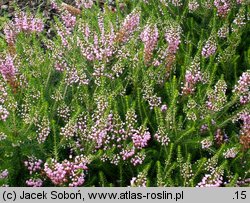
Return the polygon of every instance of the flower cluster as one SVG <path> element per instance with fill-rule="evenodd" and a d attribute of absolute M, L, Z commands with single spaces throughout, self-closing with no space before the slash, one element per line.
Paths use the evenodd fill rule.
<path fill-rule="evenodd" d="M 146 174 L 142 172 L 141 172 L 136 176 L 138 177 L 133 177 L 131 181 L 130 182 L 130 186 L 133 187 L 146 187 L 147 183 L 147 181 Z"/>
<path fill-rule="evenodd" d="M 229 12 L 231 7 L 230 2 L 229 0 L 214 0 L 214 4 L 217 9 L 217 12 L 219 16 L 225 17 L 228 13 Z"/>
<path fill-rule="evenodd" d="M 92 35 L 92 31 L 87 23 L 82 23 L 80 22 L 78 27 L 81 32 L 83 33 L 83 38 L 84 36 L 85 41 L 88 41 L 91 35 Z M 100 27 L 100 22 L 98 24 Z M 99 17 L 99 21 L 101 20 Z"/>
<path fill-rule="evenodd" d="M 77 128 L 76 124 L 69 122 L 64 126 L 66 127 L 62 127 L 61 130 L 60 135 L 61 135 L 67 139 L 71 138 L 69 137 L 73 137 L 75 136 L 77 132 Z"/>
<path fill-rule="evenodd" d="M 243 179 L 238 180 L 236 185 L 237 187 L 246 186 L 250 183 L 250 178 L 246 178 L 248 179 L 245 179 L 241 180 Z"/>
<path fill-rule="evenodd" d="M 231 26 L 232 28 L 232 32 L 233 32 L 237 33 L 241 27 L 245 26 L 247 23 L 248 20 L 250 20 L 246 18 L 245 13 L 245 9 L 241 8 L 240 7 L 239 11 L 236 16 Z"/>
<path fill-rule="evenodd" d="M 117 34 L 116 39 L 117 37 L 117 41 L 122 42 L 126 42 L 128 41 L 130 37 L 138 27 L 140 20 L 140 12 L 136 10 L 135 10 L 127 16 L 122 24 L 122 25 L 118 33 Z"/>
<path fill-rule="evenodd" d="M 161 97 L 157 97 L 157 95 L 155 95 L 154 90 L 152 86 L 153 85 L 148 84 L 148 82 L 145 82 L 143 92 L 143 98 L 149 103 L 150 109 L 153 109 L 155 107 L 159 107 L 161 105 L 162 101 L 161 102 Z"/>
<path fill-rule="evenodd" d="M 222 38 L 226 38 L 228 36 L 229 32 L 229 26 L 227 23 L 225 24 L 219 29 L 217 35 L 218 33 L 218 37 Z"/>
<path fill-rule="evenodd" d="M 35 179 L 35 178 L 32 179 L 31 177 L 30 179 L 26 181 L 27 186 L 32 187 L 42 187 L 43 183 L 43 181 L 39 178 Z"/>
<path fill-rule="evenodd" d="M 197 10 L 199 7 L 199 3 L 195 0 L 190 0 L 188 4 L 189 12 L 193 12 Z"/>
<path fill-rule="evenodd" d="M 39 178 L 38 178 L 43 170 L 43 165 L 42 167 L 43 161 L 40 159 L 35 158 L 37 157 L 32 156 L 27 158 L 29 159 L 25 161 L 24 160 L 24 164 L 27 169 L 28 169 L 29 173 L 32 177 L 30 179 L 26 180 L 26 185 L 32 187 L 41 187 L 43 185 L 43 181 Z"/>
<path fill-rule="evenodd" d="M 3 179 L 7 178 L 9 174 L 8 170 L 6 169 L 2 171 L 0 171 L 0 180 Z"/>
<path fill-rule="evenodd" d="M 57 0 L 50 0 L 50 5 L 52 9 L 59 10 L 59 6 L 56 1 Z"/>
<path fill-rule="evenodd" d="M 203 133 L 207 132 L 208 128 L 208 125 L 207 124 L 203 124 L 200 128 L 200 132 Z"/>
<path fill-rule="evenodd" d="M 108 148 L 107 144 L 109 144 L 111 140 L 110 141 L 109 131 L 112 131 L 113 125 L 112 123 L 113 119 L 113 114 L 109 114 L 107 117 L 107 119 L 103 118 L 104 117 L 98 119 L 98 115 L 95 119 L 95 125 L 92 126 L 91 130 L 92 132 L 89 138 L 91 138 L 96 144 L 96 148 L 99 148 L 104 147 L 104 150 L 107 146 Z M 106 147 L 105 145 L 106 144 Z"/>
<path fill-rule="evenodd" d="M 26 15 L 24 12 L 19 12 L 21 13 L 16 14 L 14 18 L 14 21 L 9 24 L 6 25 L 4 29 L 4 31 L 8 44 L 14 44 L 15 42 L 16 35 L 21 32 L 28 32 L 26 33 L 33 32 L 42 32 L 44 28 L 44 24 L 42 20 L 38 18 L 35 18 L 31 16 Z"/>
<path fill-rule="evenodd" d="M 55 29 L 56 27 L 57 35 L 59 36 L 64 47 L 69 48 L 69 37 L 71 34 L 71 29 L 64 26 L 56 26 Z"/>
<path fill-rule="evenodd" d="M 197 110 L 198 105 L 197 104 L 195 101 L 196 100 L 190 99 L 189 99 L 186 107 L 183 109 L 186 114 L 186 118 L 189 120 L 196 121 L 198 117 Z"/>
<path fill-rule="evenodd" d="M 62 19 L 64 24 L 66 27 L 66 28 L 70 29 L 74 28 L 74 27 L 76 23 L 76 17 L 67 11 L 64 11 L 62 15 L 61 16 Z"/>
<path fill-rule="evenodd" d="M 184 86 L 182 88 L 182 94 L 185 95 L 186 95 L 194 93 L 195 89 L 195 85 L 199 82 L 203 81 L 203 76 L 200 70 L 200 59 L 197 57 L 195 57 L 190 66 L 191 67 L 186 70 Z"/>
<path fill-rule="evenodd" d="M 93 0 L 75 0 L 75 2 L 78 8 L 83 8 L 81 7 L 87 8 L 91 8 L 93 5 L 94 4 Z"/>
<path fill-rule="evenodd" d="M 215 53 L 217 49 L 217 45 L 214 39 L 213 38 L 209 38 L 202 49 L 202 56 L 206 58 L 210 57 L 211 55 L 215 54 Z"/>
<path fill-rule="evenodd" d="M 0 77 L 0 105 L 3 105 L 7 99 L 8 94 L 7 91 L 6 83 L 2 80 L 1 79 Z"/>
<path fill-rule="evenodd" d="M 227 86 L 224 80 L 219 80 L 216 84 L 214 90 L 209 90 L 207 94 L 208 96 L 208 100 L 206 101 L 206 105 L 209 110 L 215 111 L 219 111 L 223 108 L 226 101 L 227 101 L 226 94 Z"/>
<path fill-rule="evenodd" d="M 221 129 L 219 129 L 221 128 L 217 129 L 214 136 L 215 142 L 216 144 L 220 146 L 221 145 L 225 142 L 229 141 L 228 140 L 228 137 L 226 133 Z"/>
<path fill-rule="evenodd" d="M 226 158 L 235 158 L 238 153 L 238 151 L 234 146 L 233 148 L 229 148 L 226 152 L 223 153 L 223 156 Z"/>
<path fill-rule="evenodd" d="M 58 52 L 53 52 L 56 54 L 53 54 L 53 58 L 55 59 L 55 63 L 54 66 L 55 70 L 59 71 L 61 72 L 69 69 L 67 62 L 63 59 L 62 53 Z M 67 44 L 66 40 L 65 43 L 62 44 L 66 45 Z"/>
<path fill-rule="evenodd" d="M 134 130 L 132 137 L 133 144 L 135 148 L 140 149 L 141 149 L 147 146 L 149 139 L 150 141 L 151 136 L 149 132 L 140 127 L 138 130 Z"/>
<path fill-rule="evenodd" d="M 241 121 L 243 122 L 241 127 L 240 136 L 240 142 L 242 145 L 244 149 L 249 149 L 250 147 L 250 112 L 246 110 L 242 112 L 240 112 L 237 116 L 237 117 L 234 121 L 234 122 L 237 121 Z"/>
<path fill-rule="evenodd" d="M 165 34 L 165 38 L 168 43 L 167 53 L 168 52 L 170 54 L 175 54 L 177 51 L 181 42 L 181 36 L 182 30 L 180 26 L 179 25 L 177 26 L 171 26 L 173 25 L 169 26 L 168 27 Z"/>
<path fill-rule="evenodd" d="M 44 27 L 44 25 L 41 19 L 32 17 L 33 16 L 27 16 L 24 12 L 20 12 L 22 13 L 17 14 L 14 19 L 14 24 L 17 29 L 17 30 L 27 32 L 42 32 Z"/>
<path fill-rule="evenodd" d="M 57 114 L 60 119 L 61 117 L 63 121 L 67 122 L 69 120 L 71 113 L 71 108 L 67 105 L 64 103 L 63 103 L 60 105 L 59 106 L 57 110 Z"/>
<path fill-rule="evenodd" d="M 124 70 L 124 67 L 121 63 L 121 58 L 118 62 L 113 65 L 111 69 L 113 73 L 113 75 L 117 78 L 121 76 Z"/>
<path fill-rule="evenodd" d="M 1 105 L 0 106 L 0 120 L 5 121 L 7 120 L 5 119 L 7 119 L 9 115 L 9 111 Z"/>
<path fill-rule="evenodd" d="M 173 4 L 171 5 L 178 6 L 176 7 L 182 6 L 183 3 L 182 0 L 167 0 L 167 2 Z M 164 1 L 166 0 L 162 0 L 160 1 Z"/>
<path fill-rule="evenodd" d="M 5 59 L 4 60 L 0 60 L 0 72 L 2 76 L 5 80 L 14 80 L 12 79 L 16 76 L 17 70 L 17 69 L 14 64 L 14 59 L 11 55 L 7 55 Z"/>
<path fill-rule="evenodd" d="M 194 172 L 193 172 L 191 163 L 187 162 L 182 164 L 181 165 L 181 175 L 186 182 L 190 182 L 192 181 L 192 177 L 194 177 Z"/>
<path fill-rule="evenodd" d="M 43 143 L 47 138 L 50 133 L 50 126 L 49 126 L 50 124 L 48 118 L 44 117 L 43 117 L 42 121 L 36 125 L 38 129 L 37 131 L 38 135 L 37 139 L 39 143 Z"/>
<path fill-rule="evenodd" d="M 80 26 L 80 30 L 84 33 L 84 37 L 82 38 L 77 37 L 77 45 L 80 47 L 82 55 L 88 60 L 91 61 L 96 60 L 100 60 L 98 61 L 104 60 L 108 61 L 109 57 L 113 55 L 115 48 L 114 46 L 116 37 L 113 26 L 111 23 L 109 32 L 105 32 L 104 28 L 103 19 L 100 15 L 98 21 L 99 28 L 101 32 L 101 33 L 100 37 L 98 33 L 99 32 L 93 31 L 92 32 L 87 24 L 81 24 Z"/>
<path fill-rule="evenodd" d="M 67 68 L 66 71 L 65 83 L 69 85 L 70 86 L 72 86 L 74 84 L 78 84 L 79 86 L 82 85 L 87 85 L 89 82 L 89 80 L 84 72 L 80 70 L 80 71 L 75 68 L 76 67 L 70 67 L 72 68 Z"/>
<path fill-rule="evenodd" d="M 213 5 L 213 0 L 210 0 L 206 1 L 201 1 L 201 4 L 202 8 L 207 9 L 212 9 Z"/>
<path fill-rule="evenodd" d="M 213 142 L 211 138 L 207 138 L 201 141 L 202 149 L 209 149 L 213 144 Z"/>
<path fill-rule="evenodd" d="M 241 134 L 250 134 L 250 112 L 248 111 L 244 111 L 238 114 L 238 120 L 241 120 L 243 123 L 242 127 Z"/>
<path fill-rule="evenodd" d="M 61 163 L 57 162 L 55 159 L 51 159 L 49 163 L 47 161 L 44 165 L 44 170 L 48 178 L 56 185 L 62 185 L 67 184 L 67 186 L 72 187 L 81 186 L 84 182 L 85 175 L 84 173 L 87 169 L 88 171 L 87 165 L 90 161 L 82 155 L 78 156 L 76 156 L 73 161 L 65 160 Z"/>
<path fill-rule="evenodd" d="M 157 26 L 155 25 L 153 26 L 147 25 L 141 34 L 140 37 L 144 44 L 144 59 L 147 64 L 151 59 L 152 57 L 152 53 L 157 44 L 158 36 L 159 35 Z"/>
<path fill-rule="evenodd" d="M 3 78 L 0 75 L 0 121 L 6 121 L 10 113 L 9 112 L 10 109 L 13 108 L 14 108 L 15 104 L 12 105 L 10 101 L 7 102 L 8 98 L 7 85 Z M 10 62 L 8 62 L 3 65 L 5 68 L 2 69 L 5 73 L 8 72 L 6 67 L 10 66 L 9 67 L 9 69 L 10 69 L 14 68 L 12 63 Z M 1 72 L 1 60 L 0 62 L 0 74 Z M 8 78 L 7 74 L 5 77 Z M 9 80 L 8 82 L 10 82 Z M 0 139 L 1 141 L 1 137 Z"/>
<path fill-rule="evenodd" d="M 104 77 L 108 78 L 112 80 L 114 79 L 114 74 L 117 74 L 115 73 L 113 74 L 112 72 L 111 74 L 107 67 L 103 64 L 102 65 L 96 66 L 93 67 L 94 71 L 92 75 L 94 76 L 94 81 L 96 85 L 100 86 L 101 82 L 101 79 Z"/>
<path fill-rule="evenodd" d="M 204 174 L 206 175 L 202 178 L 201 182 L 198 183 L 197 187 L 220 187 L 223 183 L 223 178 L 220 173 L 216 173 L 216 172 L 212 174 Z"/>
<path fill-rule="evenodd" d="M 154 136 L 155 139 L 160 143 L 162 144 L 160 145 L 167 146 L 169 144 L 170 140 L 170 138 L 169 138 L 167 133 L 165 132 L 165 128 L 163 127 L 159 127 L 157 131 Z"/>
<path fill-rule="evenodd" d="M 240 78 L 237 85 L 235 86 L 234 91 L 235 93 L 236 91 L 236 94 L 240 96 L 240 103 L 242 104 L 246 104 L 250 102 L 250 72 L 249 70 L 245 72 L 244 72 Z"/>
<path fill-rule="evenodd" d="M 161 111 L 164 112 L 166 112 L 168 108 L 169 107 L 165 104 L 164 103 L 161 107 Z"/>
<path fill-rule="evenodd" d="M 176 57 L 176 53 L 179 48 L 179 46 L 181 42 L 181 37 L 182 29 L 179 24 L 174 24 L 173 22 L 169 22 L 167 28 L 165 35 L 165 39 L 168 43 L 168 45 L 167 49 L 163 51 L 160 55 L 160 59 L 163 58 L 165 59 L 166 75 L 168 77 L 175 61 Z M 158 64 L 163 60 L 158 61 L 154 61 L 154 63 L 156 66 L 158 62 Z"/>
<path fill-rule="evenodd" d="M 134 166 L 141 165 L 145 159 L 146 157 L 145 153 L 140 152 L 138 153 L 133 157 L 131 158 L 131 162 Z"/>
<path fill-rule="evenodd" d="M 102 161 L 106 161 L 110 160 L 110 162 L 117 165 L 121 161 L 130 161 L 133 165 L 137 165 L 142 163 L 146 156 L 140 151 L 146 147 L 151 136 L 147 129 L 141 126 L 138 128 L 135 127 L 137 121 L 135 112 L 131 109 L 127 112 L 126 117 L 126 121 L 122 122 L 118 114 L 110 112 L 107 116 L 102 111 L 104 105 L 99 106 L 99 107 L 95 115 L 94 114 L 92 120 L 95 121 L 89 132 L 85 130 L 85 135 L 86 139 L 95 142 L 95 148 L 98 149 L 103 148 L 105 152 L 102 157 Z M 112 153 L 108 152 L 112 151 Z"/>
<path fill-rule="evenodd" d="M 27 168 L 28 169 L 30 174 L 32 174 L 36 172 L 41 170 L 42 168 L 42 166 L 41 166 L 43 162 L 41 159 L 37 159 L 34 157 L 29 157 L 27 161 L 24 162 L 24 164 Z"/>

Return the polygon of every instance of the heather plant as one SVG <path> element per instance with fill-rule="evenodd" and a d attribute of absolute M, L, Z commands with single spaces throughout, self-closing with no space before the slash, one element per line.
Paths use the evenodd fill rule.
<path fill-rule="evenodd" d="M 50 186 L 123 186 L 127 187 L 166 186 L 212 187 L 249 186 L 250 172 L 250 93 L 249 0 L 191 0 L 187 1 L 175 0 L 136 0 L 132 1 L 118 0 L 114 2 L 84 1 L 76 0 L 76 8 L 56 0 L 48 1 L 54 13 L 51 18 L 44 18 L 40 10 L 36 13 L 16 8 L 14 18 L 8 18 L 6 13 L 1 19 L 0 52 L 0 186 L 29 186 L 33 187 Z"/>

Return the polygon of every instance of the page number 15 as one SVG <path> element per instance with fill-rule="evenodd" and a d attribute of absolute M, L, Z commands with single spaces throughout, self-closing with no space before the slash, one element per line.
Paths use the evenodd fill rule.
<path fill-rule="evenodd" d="M 235 195 L 233 199 L 246 199 L 247 197 L 246 191 L 237 191 L 234 193 Z"/>

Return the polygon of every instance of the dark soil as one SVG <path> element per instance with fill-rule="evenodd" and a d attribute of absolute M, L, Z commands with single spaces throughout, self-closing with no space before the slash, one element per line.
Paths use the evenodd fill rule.
<path fill-rule="evenodd" d="M 48 17 L 48 16 L 51 11 L 50 0 L 0 0 L 0 16 L 2 16 L 5 14 L 6 14 L 10 17 L 12 17 L 14 13 L 14 12 L 17 8 L 22 11 L 28 10 L 33 13 L 35 13 L 39 10 L 43 12 L 44 16 L 44 17 Z M 100 4 L 107 2 L 109 5 L 114 6 L 115 4 L 115 0 L 99 0 Z M 75 7 L 75 1 L 73 0 L 63 0 L 62 2 Z"/>

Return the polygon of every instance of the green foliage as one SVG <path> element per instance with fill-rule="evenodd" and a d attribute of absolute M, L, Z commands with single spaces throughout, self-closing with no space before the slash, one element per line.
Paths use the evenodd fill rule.
<path fill-rule="evenodd" d="M 82 155 L 86 161 L 88 169 L 84 169 L 84 186 L 120 187 L 129 186 L 175 186 L 196 187 L 207 174 L 211 175 L 213 185 L 220 176 L 223 180 L 220 186 L 250 185 L 239 181 L 250 178 L 249 148 L 244 147 L 241 141 L 242 136 L 250 137 L 244 130 L 244 122 L 238 118 L 240 113 L 250 111 L 250 103 L 241 104 L 239 94 L 234 90 L 242 73 L 248 71 L 250 66 L 249 29 L 249 7 L 247 3 L 237 4 L 232 0 L 230 12 L 224 17 L 219 16 L 215 5 L 206 8 L 205 1 L 198 1 L 200 6 L 194 12 L 189 9 L 188 1 L 179 6 L 155 0 L 147 2 L 135 0 L 136 1 L 116 1 L 116 11 L 111 11 L 106 3 L 101 10 L 98 4 L 89 9 L 83 8 L 81 14 L 76 17 L 76 25 L 67 33 L 62 17 L 64 13 L 59 11 L 50 22 L 43 19 L 53 35 L 48 35 L 47 27 L 41 33 L 20 31 L 16 36 L 15 43 L 14 63 L 18 70 L 15 76 L 16 87 L 0 73 L 0 97 L 2 84 L 8 95 L 4 104 L 0 103 L 0 107 L 6 107 L 9 113 L 6 121 L 0 119 L 0 174 L 4 169 L 8 169 L 8 178 L 0 180 L 0 184 L 7 184 L 11 186 L 26 186 L 26 180 L 40 178 L 45 186 L 68 186 L 68 180 L 56 185 L 44 169 L 46 162 L 52 169 L 53 159 L 62 164 L 65 159 L 73 164 L 75 157 Z M 152 52 L 152 57 L 147 63 L 145 55 L 146 46 L 140 36 L 147 25 L 157 25 L 159 36 Z M 122 29 L 131 14 L 140 13 L 140 22 L 124 42 L 117 37 L 129 32 L 127 28 L 124 34 Z M 24 163 L 31 157 L 44 161 L 41 170 L 30 175 Z M 174 30 L 173 36 L 180 34 L 180 43 L 174 53 L 168 51 L 170 46 L 166 36 L 169 30 Z M 6 42 L 5 36 L 0 34 L 0 66 L 10 51 L 11 44 Z M 105 46 L 112 50 L 112 55 L 101 58 L 88 59 L 91 48 L 105 52 Z M 216 51 L 207 58 L 202 53 L 208 41 L 216 44 Z M 188 71 L 194 75 L 203 75 L 193 84 L 188 84 L 187 77 Z M 230 30 L 225 37 L 220 37 L 217 32 L 224 26 Z M 144 146 L 137 146 L 134 135 L 146 140 Z M 227 157 L 226 152 L 231 149 L 235 150 L 235 156 Z M 0 17 L 0 29 L 2 29 L 7 17 Z M 102 38 L 107 41 L 114 31 L 114 39 L 103 45 Z M 234 20 L 239 16 L 243 16 L 242 23 L 237 25 Z M 88 26 L 90 33 L 87 41 L 86 31 Z M 151 138 L 146 138 L 149 133 Z M 63 69 L 58 71 L 59 66 Z"/>

